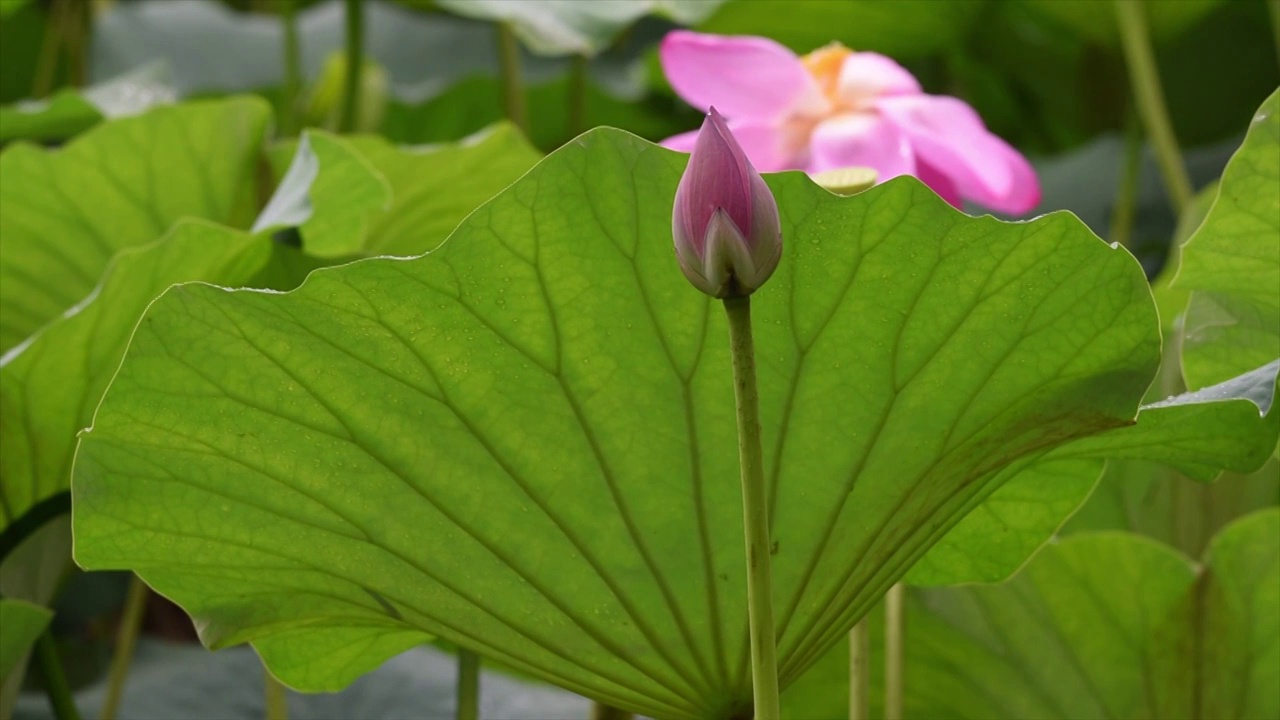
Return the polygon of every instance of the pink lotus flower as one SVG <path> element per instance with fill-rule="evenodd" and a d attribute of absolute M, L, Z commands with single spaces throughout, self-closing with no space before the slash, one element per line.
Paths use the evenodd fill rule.
<path fill-rule="evenodd" d="M 854 52 L 836 43 L 800 57 L 770 39 L 745 36 L 716 36 L 676 30 L 665 37 L 660 52 L 663 69 L 676 92 L 691 105 L 704 110 L 715 104 L 728 118 L 728 126 L 756 168 L 763 172 L 798 169 L 811 173 L 859 165 L 876 169 L 880 182 L 899 175 L 914 175 L 958 208 L 962 198 L 1001 212 L 1020 215 L 1033 209 L 1040 201 L 1040 186 L 1027 160 L 1003 140 L 989 132 L 973 108 L 957 98 L 924 94 L 913 76 L 893 60 L 873 52 Z M 699 133 L 689 132 L 662 141 L 667 147 L 688 152 Z"/>
<path fill-rule="evenodd" d="M 674 201 L 672 226 L 675 249 L 679 264 L 687 279 L 701 291 L 717 298 L 750 295 L 769 278 L 778 264 L 781 253 L 781 231 L 779 214 L 774 197 L 715 108 L 711 108 L 696 137 L 688 165 L 679 183 Z"/>

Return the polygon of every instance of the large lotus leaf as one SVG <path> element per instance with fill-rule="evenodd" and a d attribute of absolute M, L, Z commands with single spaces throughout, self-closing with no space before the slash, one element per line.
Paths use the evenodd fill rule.
<path fill-rule="evenodd" d="M 1234 155 L 1223 175 L 1217 198 L 1203 223 L 1183 248 L 1181 264 L 1173 285 L 1193 291 L 1184 323 L 1182 366 L 1188 386 L 1194 389 L 1212 385 L 1280 358 L 1280 192 L 1280 91 L 1275 92 L 1261 105 L 1239 151 Z"/>
<path fill-rule="evenodd" d="M 801 53 L 806 53 L 834 41 L 859 50 L 872 50 L 899 57 L 914 57 L 927 55 L 958 46 L 984 6 L 982 0 L 951 0 L 942 4 L 931 0 L 900 0 L 890 3 L 873 0 L 752 0 L 748 2 L 727 2 L 698 28 L 711 33 L 759 35 L 774 39 Z"/>
<path fill-rule="evenodd" d="M 85 301 L 0 358 L 0 443 L 6 449 L 0 457 L 0 531 L 43 499 L 69 487 L 77 431 L 90 424 L 92 413 L 115 371 L 136 324 L 148 304 L 167 287 L 180 281 L 203 280 L 230 286 L 243 285 L 269 264 L 273 245 L 267 237 L 256 237 L 203 221 L 180 222 L 166 237 L 149 245 L 122 251 L 107 267 L 100 285 Z"/>
<path fill-rule="evenodd" d="M 1057 0 L 1022 0 L 1035 10 L 1069 28 L 1081 37 L 1093 42 L 1118 47 L 1120 43 L 1120 34 L 1115 7 L 1109 3 L 1073 2 L 1061 2 Z M 1189 29 L 1221 4 L 1223 0 L 1180 0 L 1176 2 L 1149 2 L 1140 4 L 1146 14 L 1150 34 L 1158 41 L 1170 40 Z"/>
<path fill-rule="evenodd" d="M 917 596 L 908 620 L 908 717 L 1004 718 L 1266 718 L 1280 713 L 1280 575 L 1280 512 L 1273 509 L 1253 514 L 1227 527 L 1210 546 L 1202 571 L 1188 558 L 1160 544 L 1127 533 L 1078 534 L 1044 550 L 1016 579 L 1004 585 L 929 591 Z"/>
<path fill-rule="evenodd" d="M 152 63 L 115 78 L 84 88 L 64 88 L 46 100 L 25 100 L 10 106 L 0 107 L 0 144 L 19 139 L 38 141 L 60 140 L 74 136 L 108 118 L 118 118 L 138 114 L 154 106 L 172 102 L 177 96 L 170 83 L 167 64 Z"/>
<path fill-rule="evenodd" d="M 157 108 L 146 114 L 100 125 L 59 150 L 47 150 L 19 143 L 0 153 L 0 350 L 7 350 L 80 301 L 94 288 L 108 260 L 119 250 L 157 240 L 179 218 L 195 216 L 242 227 L 251 221 L 257 199 L 256 164 L 270 114 L 266 103 L 252 97 Z"/>
<path fill-rule="evenodd" d="M 1116 428 L 1058 446 L 1038 459 L 1005 469 L 1010 479 L 971 512 L 912 568 L 905 580 L 914 585 L 951 585 L 975 582 L 996 582 L 1010 577 L 1068 518 L 1088 497 L 1103 471 L 1105 461 L 1145 460 L 1158 463 L 1202 482 L 1215 479 L 1224 469 L 1243 474 L 1258 470 L 1269 458 L 1280 434 L 1280 412 L 1272 410 L 1280 360 L 1245 375 L 1193 393 L 1186 393 L 1141 407 L 1134 426 Z M 1128 495 L 1132 489 L 1118 491 Z"/>
<path fill-rule="evenodd" d="M 383 255 L 414 255 L 436 248 L 470 212 L 530 169 L 540 156 L 511 124 L 502 123 L 459 143 L 411 148 L 397 147 L 376 136 L 343 138 L 321 131 L 309 131 L 306 142 L 284 144 L 275 154 L 278 159 L 293 150 L 292 162 L 274 199 L 257 223 L 261 228 L 279 223 L 298 224 L 308 253 L 326 258 L 356 254 Z"/>
<path fill-rule="evenodd" d="M 605 49 L 617 36 L 640 18 L 650 14 L 665 16 L 681 24 L 695 24 L 704 20 L 726 0 L 595 0 L 591 2 L 576 0 L 435 0 L 432 4 L 457 14 L 483 20 L 509 23 L 524 45 L 541 55 L 593 55 Z"/>
<path fill-rule="evenodd" d="M 196 617 L 204 641 L 214 647 L 252 640 L 288 683 L 309 690 L 332 689 L 428 632 L 610 704 L 665 717 L 731 717 L 750 702 L 740 499 L 728 347 L 721 309 L 686 284 L 670 248 L 670 211 L 685 157 L 607 128 L 590 132 L 553 155 L 465 220 L 442 248 L 417 260 L 375 259 L 314 273 L 299 290 L 281 295 L 178 285 L 152 304 L 79 449 L 73 485 L 76 558 L 88 568 L 130 567 Z M 1158 324 L 1145 279 L 1132 257 L 1101 242 L 1067 213 L 1014 224 L 957 213 L 916 180 L 903 177 L 849 198 L 826 193 L 800 173 L 771 176 L 787 241 L 783 265 L 753 301 L 775 549 L 774 574 L 782 683 L 792 682 L 999 479 L 1004 468 L 1069 440 L 1129 422 L 1158 361 Z M 358 638 L 366 642 L 337 663 L 286 662 Z"/>

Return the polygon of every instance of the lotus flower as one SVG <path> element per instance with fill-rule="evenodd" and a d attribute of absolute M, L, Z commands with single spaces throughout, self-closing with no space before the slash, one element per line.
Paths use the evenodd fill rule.
<path fill-rule="evenodd" d="M 799 169 L 812 174 L 838 168 L 860 166 L 876 169 L 880 181 L 901 175 L 914 175 L 958 208 L 964 198 L 993 210 L 1011 214 L 1027 213 L 1040 202 L 1040 188 L 1034 173 L 1025 158 L 1003 140 L 989 132 L 973 108 L 957 98 L 924 94 L 913 75 L 889 58 L 873 52 L 854 52 L 836 43 L 799 57 L 775 41 L 758 37 L 709 35 L 675 30 L 665 37 L 660 51 L 663 68 L 672 86 L 683 99 L 701 110 L 716 105 L 728 118 L 727 125 L 755 166 L 764 172 Z M 702 131 L 669 137 L 663 145 L 687 152 L 699 139 Z"/>
<path fill-rule="evenodd" d="M 672 227 L 676 254 L 682 271 L 694 286 L 713 297 L 721 298 L 750 295 L 765 282 L 777 266 L 781 252 L 781 233 L 778 209 L 772 194 L 715 108 L 711 108 L 693 143 L 691 158 L 678 186 L 674 202 Z"/>

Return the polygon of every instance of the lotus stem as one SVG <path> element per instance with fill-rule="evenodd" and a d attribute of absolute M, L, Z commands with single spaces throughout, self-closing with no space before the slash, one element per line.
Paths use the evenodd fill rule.
<path fill-rule="evenodd" d="M 1143 138 L 1141 126 L 1132 107 L 1127 115 L 1125 123 L 1124 154 L 1114 205 L 1112 209 L 1110 229 L 1108 240 L 1127 248 L 1131 246 L 1133 225 L 1136 212 L 1136 204 L 1141 173 Z"/>
<path fill-rule="evenodd" d="M 568 128 L 570 137 L 574 137 L 586 130 L 586 103 L 588 59 L 582 55 L 576 55 L 571 60 L 569 75 L 568 98 Z"/>
<path fill-rule="evenodd" d="M 80 720 L 80 715 L 71 692 L 53 637 L 51 629 L 47 628 L 37 639 L 35 647 L 36 660 L 40 670 L 46 692 L 55 716 L 58 720 Z"/>
<path fill-rule="evenodd" d="M 263 665 L 266 720 L 287 720 L 289 716 L 286 687 Z"/>
<path fill-rule="evenodd" d="M 758 399 L 749 296 L 737 296 L 724 299 L 729 328 L 737 414 L 747 567 L 747 597 L 755 720 L 780 720 L 780 709 L 771 580 L 771 549 L 767 506 L 768 500 L 764 482 Z"/>
<path fill-rule="evenodd" d="M 100 714 L 102 720 L 111 720 L 115 719 L 135 650 L 144 615 L 149 591 L 144 582 L 136 575 L 132 574 L 117 634 L 116 644 L 111 662 L 106 693 Z"/>
<path fill-rule="evenodd" d="M 1145 11 L 1141 0 L 1116 0 L 1116 8 L 1122 44 L 1134 97 L 1147 134 L 1151 140 L 1171 203 L 1177 215 L 1181 216 L 1192 200 L 1193 190 L 1177 142 L 1165 101 L 1149 33 Z"/>
<path fill-rule="evenodd" d="M 591 720 L 634 720 L 634 714 L 629 712 L 600 703 L 594 703 L 592 710 Z"/>
<path fill-rule="evenodd" d="M 504 22 L 497 24 L 497 44 L 501 85 L 503 91 L 505 115 L 528 136 L 529 128 L 523 82 L 519 43 L 509 24 Z"/>
<path fill-rule="evenodd" d="M 479 720 L 479 676 L 480 658 L 475 652 L 459 648 L 458 657 L 458 667 L 456 713 L 457 720 Z"/>
<path fill-rule="evenodd" d="M 347 133 L 353 131 L 359 112 L 360 88 L 363 65 L 363 23 L 362 0 L 345 0 L 345 44 L 346 74 L 338 127 L 340 132 Z"/>
<path fill-rule="evenodd" d="M 297 30 L 297 0 L 281 0 L 281 20 L 283 31 L 284 96 L 281 123 L 282 134 L 289 136 L 294 134 L 297 130 L 299 93 L 302 84 L 301 75 L 300 49 Z"/>
<path fill-rule="evenodd" d="M 884 687 L 885 691 L 884 712 L 885 720 L 901 720 L 904 716 L 904 698 L 905 694 L 904 675 L 905 646 L 904 639 L 905 617 L 905 586 L 901 583 L 895 583 L 885 595 L 885 676 Z"/>
<path fill-rule="evenodd" d="M 849 720 L 869 720 L 870 655 L 869 629 L 867 620 L 864 616 L 851 630 L 849 636 L 850 649 L 849 664 Z"/>

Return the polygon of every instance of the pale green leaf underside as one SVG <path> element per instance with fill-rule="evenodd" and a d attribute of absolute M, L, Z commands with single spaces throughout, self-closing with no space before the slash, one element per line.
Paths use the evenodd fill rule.
<path fill-rule="evenodd" d="M 906 576 L 905 581 L 913 585 L 928 586 L 1001 581 L 1011 576 L 1089 496 L 1108 460 L 1152 460 L 1203 482 L 1215 479 L 1224 469 L 1243 474 L 1259 469 L 1271 454 L 1280 433 L 1280 413 L 1272 409 L 1280 360 L 1237 378 L 1197 392 L 1180 395 L 1141 407 L 1135 425 L 1112 429 L 1061 445 L 1023 467 L 1013 465 L 1004 472 L 1011 478 L 949 532 Z"/>
<path fill-rule="evenodd" d="M 1046 548 L 1013 581 L 995 586 L 924 591 L 914 597 L 908 623 L 909 663 L 908 718 L 1031 718 L 1084 720 L 1095 718 L 1266 718 L 1280 715 L 1280 592 L 1280 511 L 1269 509 L 1249 516 L 1225 528 L 1211 545 L 1202 571 L 1189 559 L 1160 544 L 1128 533 L 1081 534 Z"/>
<path fill-rule="evenodd" d="M 468 17 L 509 24 L 525 46 L 541 55 L 593 55 L 607 48 L 616 37 L 639 19 L 650 14 L 665 16 L 680 24 L 693 24 L 706 18 L 726 0 L 630 0 L 626 2 L 581 2 L 577 0 L 436 0 L 435 4 L 451 12 Z"/>
<path fill-rule="evenodd" d="M 123 251 L 106 267 L 101 285 L 72 312 L 59 318 L 0 359 L 0 462 L 0 530 L 27 511 L 34 504 L 69 486 L 77 432 L 90 424 L 92 414 L 121 359 L 135 326 L 148 304 L 167 287 L 179 282 L 201 280 L 231 286 L 243 285 L 268 263 L 272 250 L 270 240 L 201 221 L 184 221 L 175 226 L 164 238 L 148 245 Z"/>
<path fill-rule="evenodd" d="M 53 611 L 27 601 L 4 598 L 0 600 L 0 626 L 4 630 L 0 634 L 0 685 L 5 682 L 9 674 L 21 661 L 53 617 Z"/>
<path fill-rule="evenodd" d="M 1201 226 L 1183 248 L 1180 268 L 1174 286 L 1192 292 L 1184 323 L 1182 366 L 1188 386 L 1194 389 L 1212 385 L 1280 358 L 1280 91 L 1275 92 L 1260 107 L 1242 145 L 1225 169 L 1216 201 Z"/>
<path fill-rule="evenodd" d="M 277 193 L 279 207 L 268 207 L 258 225 L 301 223 L 300 231 L 308 253 L 330 258 L 356 254 L 413 256 L 437 247 L 472 210 L 523 175 L 540 157 L 513 125 L 502 123 L 459 143 L 412 148 L 394 146 L 377 137 L 345 138 L 312 129 L 307 143 L 281 145 L 274 154 L 278 161 L 282 151 L 292 153 L 290 169 Z"/>
<path fill-rule="evenodd" d="M 254 640 L 266 656 L 300 656 L 307 629 L 366 627 L 369 633 L 428 632 L 614 705 L 666 717 L 728 717 L 749 703 L 740 500 L 726 331 L 719 306 L 686 285 L 670 248 L 670 209 L 684 158 L 617 131 L 597 130 L 562 149 L 466 220 L 441 249 L 417 260 L 375 259 L 313 274 L 301 289 L 281 296 L 178 285 L 151 306 L 79 452 L 73 484 L 77 559 L 88 568 L 130 567 L 193 613 L 211 646 Z M 1132 258 L 1103 244 L 1065 213 L 1015 225 L 958 214 L 915 180 L 899 179 L 847 199 L 824 192 L 799 173 L 771 176 L 787 241 L 783 265 L 753 302 L 776 551 L 774 573 L 782 681 L 792 681 L 993 486 L 1003 468 L 1063 442 L 1127 422 L 1158 361 L 1158 324 L 1145 280 Z M 310 690 L 333 689 L 350 677 L 311 669 L 283 680 Z M 374 642 L 356 665 L 369 667 L 412 638 Z"/>
<path fill-rule="evenodd" d="M 156 240 L 180 217 L 199 217 L 234 225 L 248 224 L 256 198 L 256 163 L 270 113 L 266 103 L 254 97 L 158 108 L 144 115 L 100 125 L 62 148 L 51 151 L 20 143 L 0 153 L 0 352 L 8 350 L 85 297 L 97 283 L 104 266 L 117 251 Z"/>

